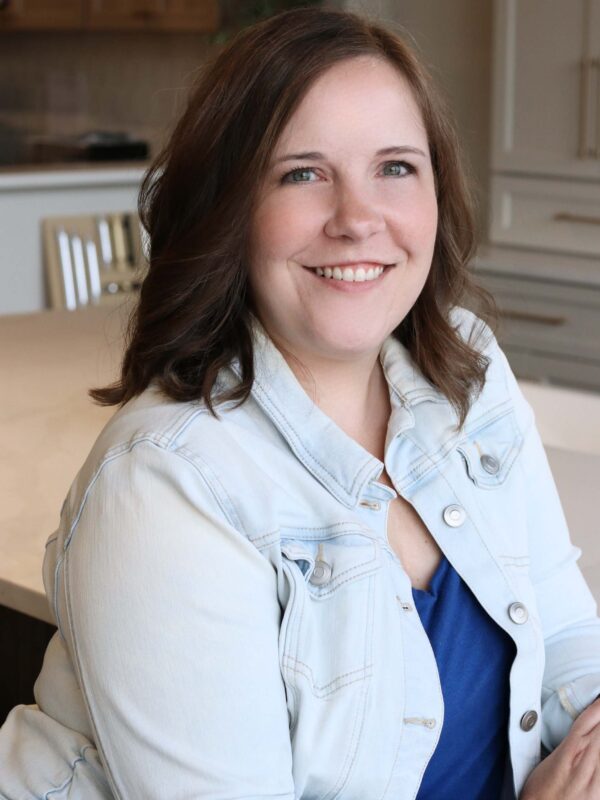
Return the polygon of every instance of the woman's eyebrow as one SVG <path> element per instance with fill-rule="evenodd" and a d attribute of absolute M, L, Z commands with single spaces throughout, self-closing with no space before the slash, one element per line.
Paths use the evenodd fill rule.
<path fill-rule="evenodd" d="M 375 156 L 398 155 L 409 153 L 426 157 L 426 153 L 419 148 L 406 145 L 407 146 L 393 146 L 381 149 L 376 152 Z M 319 152 L 313 151 L 293 154 L 288 154 L 276 159 L 275 163 L 278 164 L 286 161 L 299 160 L 321 160 L 325 159 L 325 155 Z"/>

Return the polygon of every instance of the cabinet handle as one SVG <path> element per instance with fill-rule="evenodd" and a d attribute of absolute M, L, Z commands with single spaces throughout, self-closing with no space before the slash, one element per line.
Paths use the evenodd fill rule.
<path fill-rule="evenodd" d="M 499 312 L 501 317 L 517 321 L 531 322 L 542 325 L 551 326 L 561 326 L 567 323 L 567 319 L 564 317 L 554 316 L 521 311 L 511 310 L 499 310 Z"/>
<path fill-rule="evenodd" d="M 600 58 L 593 59 L 593 65 L 596 70 L 596 142 L 594 156 L 596 159 L 600 159 Z"/>
<path fill-rule="evenodd" d="M 590 150 L 588 143 L 589 115 L 590 100 L 591 72 L 593 65 L 593 60 L 588 58 L 581 59 L 580 72 L 580 103 L 579 126 L 579 151 L 578 155 L 582 160 L 590 156 Z"/>
<path fill-rule="evenodd" d="M 591 216 L 579 214 L 575 214 L 568 212 L 560 212 L 553 215 L 553 220 L 556 221 L 572 222 L 584 224 L 600 225 L 600 217 Z"/>

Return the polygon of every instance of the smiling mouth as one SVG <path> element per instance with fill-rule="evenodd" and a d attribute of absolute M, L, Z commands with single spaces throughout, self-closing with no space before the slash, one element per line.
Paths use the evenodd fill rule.
<path fill-rule="evenodd" d="M 308 268 L 316 273 L 317 276 L 334 281 L 347 282 L 369 282 L 377 280 L 390 267 L 395 265 L 391 264 L 389 265 L 376 265 L 333 267 L 324 267 Z"/>

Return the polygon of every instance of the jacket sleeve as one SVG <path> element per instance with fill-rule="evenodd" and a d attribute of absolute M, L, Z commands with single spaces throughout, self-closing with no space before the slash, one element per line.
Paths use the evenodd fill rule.
<path fill-rule="evenodd" d="M 294 799 L 292 763 L 285 690 L 279 666 L 278 645 L 280 614 L 274 568 L 246 537 L 227 523 L 200 470 L 183 455 L 143 441 L 104 463 L 90 488 L 70 534 L 58 582 L 64 605 L 61 621 L 83 693 L 98 750 L 116 798 L 148 800 L 194 798 L 262 800 L 268 798 Z"/>
<path fill-rule="evenodd" d="M 533 412 L 520 389 L 504 354 L 496 343 L 494 357 L 498 357 L 503 365 L 508 389 L 514 403 L 519 426 L 524 436 L 523 450 L 519 459 L 523 484 L 527 487 L 527 522 L 531 563 L 530 572 L 536 594 L 545 644 L 545 666 L 542 694 L 542 743 L 549 752 L 562 741 L 569 731 L 573 721 L 600 693 L 600 620 L 597 615 L 597 605 L 577 563 L 582 551 L 572 544 L 560 500 L 541 439 L 536 427 Z"/>

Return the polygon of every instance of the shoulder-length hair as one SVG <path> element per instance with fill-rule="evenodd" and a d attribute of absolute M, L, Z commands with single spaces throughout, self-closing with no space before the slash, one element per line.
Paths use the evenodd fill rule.
<path fill-rule="evenodd" d="M 203 399 L 213 414 L 215 403 L 230 399 L 243 404 L 250 393 L 254 377 L 251 328 L 252 300 L 248 288 L 248 245 L 254 202 L 281 132 L 313 82 L 329 68 L 342 60 L 367 55 L 378 56 L 396 67 L 410 85 L 424 121 L 433 166 L 438 206 L 438 229 L 430 272 L 419 298 L 394 333 L 424 375 L 454 406 L 463 424 L 474 392 L 483 386 L 488 360 L 450 324 L 452 307 L 477 301 L 478 312 L 488 319 L 493 318 L 493 299 L 472 282 L 467 266 L 475 251 L 474 209 L 460 159 L 459 146 L 451 116 L 417 54 L 399 35 L 354 13 L 308 6 L 284 12 L 243 30 L 202 68 L 184 111 L 169 140 L 144 177 L 138 201 L 139 216 L 149 235 L 149 268 L 141 288 L 139 301 L 130 321 L 120 379 L 110 386 L 89 391 L 100 405 L 123 404 L 146 389 L 152 380 L 165 395 L 180 401 Z M 219 371 L 237 357 L 242 377 L 235 389 L 215 397 L 213 390 Z"/>

